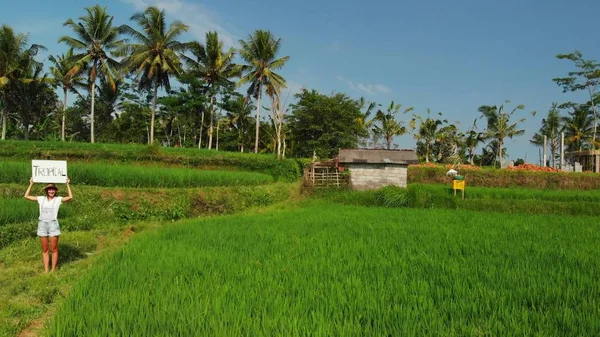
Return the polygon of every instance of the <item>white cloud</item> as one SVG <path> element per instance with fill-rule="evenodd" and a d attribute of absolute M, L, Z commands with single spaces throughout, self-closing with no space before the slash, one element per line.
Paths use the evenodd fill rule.
<path fill-rule="evenodd" d="M 132 5 L 139 11 L 145 10 L 148 6 L 155 6 L 163 10 L 173 19 L 179 20 L 189 26 L 188 32 L 196 39 L 203 43 L 207 31 L 217 31 L 221 40 L 226 48 L 233 47 L 236 45 L 239 38 L 234 34 L 223 27 L 219 22 L 217 13 L 211 11 L 205 6 L 199 3 L 194 3 L 178 0 L 121 0 Z"/>
<path fill-rule="evenodd" d="M 336 79 L 347 84 L 351 88 L 356 91 L 360 91 L 360 92 L 375 96 L 379 93 L 388 94 L 392 93 L 392 90 L 388 87 L 384 85 L 380 84 L 373 84 L 355 83 L 341 76 L 336 76 Z"/>

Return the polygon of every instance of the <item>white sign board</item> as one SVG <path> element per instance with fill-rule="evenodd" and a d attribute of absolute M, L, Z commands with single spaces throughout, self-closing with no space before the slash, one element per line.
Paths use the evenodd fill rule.
<path fill-rule="evenodd" d="M 67 161 L 41 160 L 32 160 L 32 177 L 34 182 L 39 183 L 66 183 L 67 175 Z"/>

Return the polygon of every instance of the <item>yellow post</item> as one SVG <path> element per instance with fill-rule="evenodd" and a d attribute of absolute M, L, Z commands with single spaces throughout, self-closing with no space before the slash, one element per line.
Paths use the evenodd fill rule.
<path fill-rule="evenodd" d="M 461 190 L 462 192 L 462 199 L 464 199 L 464 192 L 466 183 L 465 180 L 453 180 L 453 184 L 452 186 L 454 194 L 455 196 L 456 194 L 456 190 Z"/>

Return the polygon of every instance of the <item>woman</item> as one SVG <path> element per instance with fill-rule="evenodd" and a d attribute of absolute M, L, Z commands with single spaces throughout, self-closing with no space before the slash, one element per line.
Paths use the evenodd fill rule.
<path fill-rule="evenodd" d="M 28 200 L 38 202 L 40 213 L 38 220 L 38 227 L 37 234 L 40 238 L 44 268 L 47 274 L 49 267 L 49 245 L 52 252 L 52 267 L 51 271 L 54 272 L 56 268 L 58 260 L 58 244 L 60 233 L 60 227 L 57 218 L 60 205 L 69 201 L 73 198 L 68 176 L 66 180 L 66 185 L 68 193 L 68 197 L 63 197 L 57 196 L 58 189 L 55 184 L 49 184 L 44 187 L 45 196 L 30 196 L 31 189 L 34 183 L 32 178 L 29 186 L 24 196 Z"/>

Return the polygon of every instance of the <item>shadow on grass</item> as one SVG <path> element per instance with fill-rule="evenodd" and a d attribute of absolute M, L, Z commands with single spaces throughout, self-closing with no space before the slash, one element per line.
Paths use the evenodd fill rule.
<path fill-rule="evenodd" d="M 59 259 L 60 263 L 68 263 L 83 259 L 87 257 L 87 255 L 83 253 L 82 248 L 71 245 L 67 243 L 65 244 L 59 243 Z"/>

